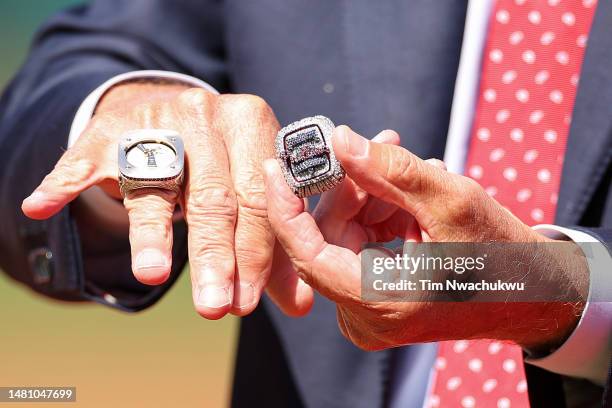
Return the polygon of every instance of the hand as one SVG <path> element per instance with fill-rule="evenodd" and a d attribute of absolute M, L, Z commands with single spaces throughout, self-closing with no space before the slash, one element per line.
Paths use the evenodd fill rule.
<path fill-rule="evenodd" d="M 532 350 L 544 349 L 558 344 L 572 331 L 584 303 L 548 302 L 502 302 L 496 303 L 468 302 L 442 302 L 435 298 L 426 298 L 419 301 L 371 302 L 361 297 L 361 264 L 359 254 L 365 242 L 384 242 L 399 237 L 405 240 L 441 242 L 527 242 L 542 243 L 550 241 L 522 223 L 490 197 L 473 180 L 448 173 L 438 161 L 423 161 L 399 146 L 369 142 L 345 126 L 337 128 L 333 137 L 334 151 L 347 172 L 347 178 L 336 190 L 325 193 L 312 216 L 304 211 L 302 202 L 293 195 L 284 181 L 277 162 L 268 160 L 265 164 L 269 219 L 279 241 L 299 276 L 322 294 L 337 303 L 339 326 L 344 335 L 361 348 L 372 350 L 412 343 L 456 339 L 493 338 L 512 341 Z M 566 268 L 562 276 L 546 273 L 550 263 L 530 266 L 532 272 L 525 274 L 525 265 L 518 265 L 522 270 L 487 271 L 502 274 L 521 274 L 557 291 L 561 298 L 568 288 L 577 292 L 582 300 L 586 298 L 588 280 L 585 263 L 573 256 L 554 261 Z M 399 137 L 387 131 L 377 137 L 392 140 Z M 478 319 L 465 319 L 476 315 Z"/>
<path fill-rule="evenodd" d="M 31 196 L 24 201 L 22 209 L 27 216 L 37 219 L 48 219 L 90 187 L 98 185 L 109 195 L 120 199 L 117 180 L 117 143 L 120 136 L 128 130 L 144 128 L 176 129 L 182 137 L 185 147 L 185 183 L 182 195 L 156 189 L 143 189 L 132 192 L 123 201 L 128 217 L 133 273 L 140 282 L 153 285 L 163 283 L 170 275 L 172 259 L 172 222 L 175 205 L 180 203 L 188 226 L 188 248 L 194 303 L 197 311 L 204 317 L 216 320 L 229 312 L 239 315 L 248 314 L 255 308 L 269 279 L 275 239 L 268 223 L 261 164 L 264 159 L 273 156 L 273 140 L 280 127 L 271 108 L 259 97 L 248 95 L 216 95 L 201 89 L 187 89 L 183 86 L 133 83 L 114 87 L 102 101 L 89 125 L 73 147 L 68 150 Z M 296 278 L 276 276 L 272 278 L 273 296 L 290 314 L 301 314 L 308 310 L 313 297 L 310 289 Z"/>

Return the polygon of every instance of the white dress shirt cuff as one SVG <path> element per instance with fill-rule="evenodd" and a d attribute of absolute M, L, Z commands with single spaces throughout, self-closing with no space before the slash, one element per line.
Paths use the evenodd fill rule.
<path fill-rule="evenodd" d="M 86 127 L 94 113 L 99 101 L 106 92 L 113 87 L 121 83 L 137 79 L 140 80 L 149 78 L 154 79 L 167 79 L 184 83 L 191 86 L 196 87 L 203 88 L 213 93 L 218 94 L 217 90 L 207 83 L 194 77 L 184 74 L 167 71 L 153 70 L 142 70 L 138 71 L 133 71 L 118 75 L 108 80 L 102 84 L 86 97 L 80 106 L 75 115 L 70 131 L 68 142 L 68 148 L 74 145 L 74 144 Z"/>
<path fill-rule="evenodd" d="M 526 358 L 527 362 L 553 372 L 570 376 L 585 378 L 601 385 L 605 383 L 609 361 L 612 354 L 612 304 L 610 298 L 612 291 L 612 257 L 606 247 L 594 237 L 584 232 L 551 225 L 538 225 L 533 228 L 547 237 L 558 239 L 570 239 L 575 242 L 588 244 L 584 248 L 590 276 L 589 291 L 587 302 L 580 320 L 570 337 L 555 351 L 549 355 L 542 358 Z"/>

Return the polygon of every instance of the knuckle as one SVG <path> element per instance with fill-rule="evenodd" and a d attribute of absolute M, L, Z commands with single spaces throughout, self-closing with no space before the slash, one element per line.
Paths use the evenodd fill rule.
<path fill-rule="evenodd" d="M 484 191 L 478 182 L 470 178 L 465 177 L 461 175 L 460 190 L 456 196 L 462 196 L 466 203 L 472 203 L 476 200 L 482 197 Z"/>
<path fill-rule="evenodd" d="M 214 264 L 216 269 L 220 271 L 233 271 L 235 264 L 235 262 L 232 256 L 230 256 L 232 249 L 231 244 L 224 240 L 211 235 L 207 236 L 202 235 L 201 237 L 190 244 L 190 248 L 189 255 L 190 259 L 196 260 L 200 264 Z"/>
<path fill-rule="evenodd" d="M 204 107 L 212 105 L 213 100 L 218 96 L 210 92 L 201 88 L 191 88 L 182 92 L 178 97 L 179 103 L 184 106 L 200 109 Z"/>
<path fill-rule="evenodd" d="M 237 199 L 236 194 L 233 189 L 224 182 L 211 180 L 209 176 L 206 181 L 191 183 L 188 189 L 186 202 L 187 206 L 187 219 L 190 223 L 190 219 L 197 222 L 197 219 L 201 219 L 209 217 L 222 218 L 234 217 L 237 212 Z"/>
<path fill-rule="evenodd" d="M 423 187 L 424 176 L 421 173 L 421 167 L 417 159 L 408 154 L 404 150 L 392 153 L 393 155 L 383 161 L 385 167 L 382 168 L 382 175 L 384 179 L 388 181 L 402 191 L 407 192 L 419 192 Z M 384 201 L 392 201 L 394 193 L 394 189 L 383 189 L 378 197 Z"/>
<path fill-rule="evenodd" d="M 131 220 L 129 233 L 131 242 L 139 239 L 141 239 L 158 242 L 157 243 L 170 241 L 170 230 L 161 222 L 157 220 L 149 218 L 145 218 L 138 222 Z"/>
<path fill-rule="evenodd" d="M 161 219 L 156 213 L 149 211 L 131 211 L 129 217 L 130 225 L 139 229 L 156 230 L 160 230 L 164 229 L 168 224 L 167 220 Z"/>
<path fill-rule="evenodd" d="M 157 189 L 141 189 L 133 192 L 124 199 L 124 204 L 128 212 L 134 212 L 135 215 L 142 216 L 147 216 L 166 220 L 171 215 L 174 208 L 177 197 L 177 193 L 175 192 Z"/>
<path fill-rule="evenodd" d="M 480 207 L 479 203 L 485 198 L 486 194 L 480 185 L 475 180 L 462 176 L 460 176 L 457 181 L 457 188 L 453 189 L 454 201 L 451 213 L 456 221 L 464 223 L 478 218 L 478 210 Z"/>
<path fill-rule="evenodd" d="M 402 185 L 398 186 L 403 189 L 410 190 L 415 188 L 415 183 L 420 183 L 419 170 L 419 166 L 417 161 L 411 155 L 404 151 L 401 151 L 396 154 L 393 160 L 387 160 L 386 177 L 391 180 L 399 180 Z"/>
<path fill-rule="evenodd" d="M 235 240 L 235 251 L 237 264 L 259 272 L 265 272 L 271 265 L 275 242 L 275 238 L 272 232 L 265 212 L 261 213 L 248 212 L 248 216 L 244 209 L 239 209 L 239 213 L 237 221 Z"/>
<path fill-rule="evenodd" d="M 130 225 L 130 235 L 133 237 L 137 236 L 140 237 L 146 236 L 161 237 L 165 240 L 168 238 L 171 230 L 172 211 L 174 206 L 171 202 L 152 195 L 147 196 L 131 197 L 124 199 L 124 205 L 128 213 Z"/>
<path fill-rule="evenodd" d="M 267 203 L 265 189 L 262 182 L 259 183 L 255 181 L 248 183 L 237 191 L 237 200 L 240 210 L 245 212 L 248 216 L 254 216 L 258 218 L 267 218 Z"/>
<path fill-rule="evenodd" d="M 462 189 L 467 192 L 471 194 L 477 194 L 482 190 L 480 185 L 478 182 L 471 178 L 463 176 L 461 176 L 460 181 L 463 185 Z"/>
<path fill-rule="evenodd" d="M 238 200 L 239 203 L 238 208 L 239 214 L 246 219 L 248 223 L 253 224 L 263 224 L 268 226 L 268 217 L 267 208 L 251 201 L 252 202 L 247 202 Z"/>
<path fill-rule="evenodd" d="M 426 160 L 427 163 L 433 166 L 443 170 L 446 170 L 446 164 L 441 160 L 435 158 L 431 158 Z"/>
<path fill-rule="evenodd" d="M 238 94 L 234 95 L 225 95 L 223 98 L 223 107 L 234 114 L 246 115 L 250 117 L 256 117 L 267 116 L 271 114 L 272 110 L 266 101 L 259 96 L 250 94 Z"/>
<path fill-rule="evenodd" d="M 263 249 L 260 242 L 248 242 L 247 245 L 236 243 L 235 255 L 236 257 L 236 263 L 240 269 L 245 267 L 256 272 L 258 277 L 263 276 L 262 273 L 270 267 L 272 260 L 272 246 L 266 243 L 267 248 Z"/>

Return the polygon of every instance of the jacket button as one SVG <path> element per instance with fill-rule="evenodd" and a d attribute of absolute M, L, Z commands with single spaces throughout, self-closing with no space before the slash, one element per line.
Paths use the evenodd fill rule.
<path fill-rule="evenodd" d="M 29 261 L 31 269 L 33 273 L 33 280 L 35 284 L 45 284 L 51 281 L 53 273 L 53 252 L 48 248 L 43 247 L 32 250 L 29 254 Z"/>

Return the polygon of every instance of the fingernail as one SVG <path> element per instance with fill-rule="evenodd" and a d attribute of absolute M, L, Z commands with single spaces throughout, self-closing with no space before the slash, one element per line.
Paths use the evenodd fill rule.
<path fill-rule="evenodd" d="M 347 152 L 356 158 L 366 157 L 368 146 L 368 141 L 364 138 L 354 132 L 350 128 L 346 127 L 347 128 L 342 130 L 343 136 L 344 147 Z"/>
<path fill-rule="evenodd" d="M 152 248 L 148 248 L 141 251 L 137 256 L 135 261 L 135 265 L 136 269 L 144 269 L 166 267 L 168 263 L 167 259 L 161 251 Z"/>
<path fill-rule="evenodd" d="M 197 303 L 198 305 L 210 308 L 221 308 L 230 304 L 231 304 L 231 295 L 228 287 L 226 286 L 224 287 L 216 285 L 210 285 L 199 286 L 199 293 L 197 299 Z"/>
<path fill-rule="evenodd" d="M 250 307 L 255 301 L 255 289 L 252 283 L 248 283 L 240 282 L 238 297 L 238 303 L 237 308 L 244 309 Z"/>

